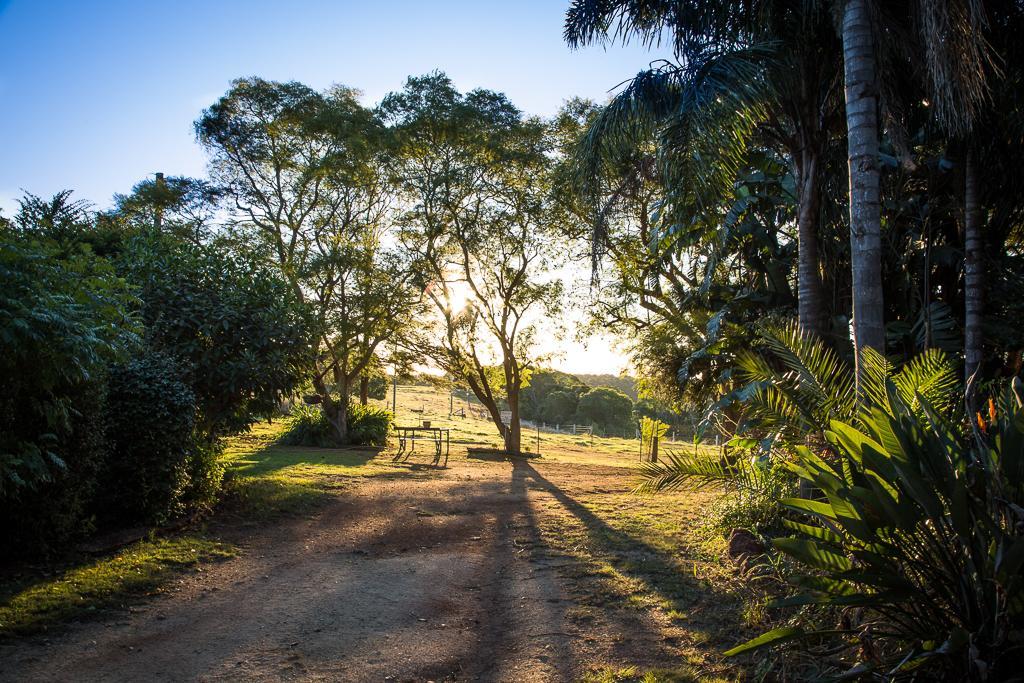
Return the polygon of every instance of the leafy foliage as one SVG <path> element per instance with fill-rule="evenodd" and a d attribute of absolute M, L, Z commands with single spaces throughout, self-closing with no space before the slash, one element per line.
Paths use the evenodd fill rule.
<path fill-rule="evenodd" d="M 776 604 L 858 607 L 832 635 L 852 652 L 861 651 L 850 674 L 874 672 L 908 676 L 925 668 L 956 680 L 1005 679 L 1016 675 L 1021 646 L 1017 637 L 1024 625 L 1024 513 L 1024 410 L 1019 397 L 1007 390 L 997 404 L 991 402 L 988 417 L 978 416 L 979 430 L 967 435 L 917 393 L 918 405 L 911 405 L 892 379 L 885 382 L 885 399 L 860 418 L 860 427 L 835 420 L 826 435 L 837 456 L 829 459 L 802 447 L 788 469 L 813 484 L 820 498 L 787 498 L 783 503 L 798 516 L 786 524 L 798 535 L 776 540 L 775 547 L 795 560 L 807 572 L 793 579 L 803 591 Z M 773 642 L 772 637 L 733 649 L 734 654 Z M 798 630 L 788 632 L 788 637 L 808 637 L 815 634 Z"/>
<path fill-rule="evenodd" d="M 606 387 L 597 387 L 584 393 L 579 397 L 576 418 L 581 424 L 590 424 L 603 429 L 610 430 L 627 428 L 633 424 L 632 419 L 633 402 L 628 396 L 616 390 Z"/>
<path fill-rule="evenodd" d="M 344 441 L 340 440 L 334 427 L 319 406 L 300 404 L 294 407 L 289 418 L 289 427 L 280 439 L 280 443 L 287 445 L 297 445 L 327 448 L 348 445 L 384 446 L 394 420 L 393 414 L 385 409 L 370 405 L 365 406 L 357 403 L 349 403 L 347 416 L 349 427 L 348 435 Z"/>
<path fill-rule="evenodd" d="M 117 264 L 126 279 L 134 285 L 141 303 L 141 317 L 146 326 L 146 346 L 175 358 L 197 402 L 199 427 L 210 435 L 234 433 L 248 426 L 254 420 L 271 416 L 284 395 L 291 393 L 305 376 L 311 360 L 311 322 L 308 308 L 297 296 L 291 286 L 278 273 L 255 260 L 229 252 L 217 244 L 199 246 L 162 235 L 144 233 L 129 239 Z"/>
<path fill-rule="evenodd" d="M 131 313 L 133 300 L 125 283 L 117 277 L 110 265 L 92 255 L 86 248 L 61 249 L 58 244 L 42 236 L 28 238 L 0 228 L 0 373 L 6 380 L 0 403 L 0 498 L 50 480 L 67 466 L 62 452 L 70 437 L 75 416 L 75 400 L 86 383 L 100 380 L 106 364 L 123 356 L 136 339 L 137 326 Z M 72 230 L 70 226 L 62 225 L 60 230 Z"/>
<path fill-rule="evenodd" d="M 214 460 L 206 457 L 196 438 L 197 407 L 194 393 L 182 379 L 182 368 L 170 357 L 155 351 L 112 368 L 110 373 L 108 435 L 111 447 L 108 464 L 102 475 L 102 503 L 106 515 L 127 521 L 161 522 L 181 512 L 193 486 L 203 491 L 209 491 L 208 477 L 219 481 L 220 465 Z"/>

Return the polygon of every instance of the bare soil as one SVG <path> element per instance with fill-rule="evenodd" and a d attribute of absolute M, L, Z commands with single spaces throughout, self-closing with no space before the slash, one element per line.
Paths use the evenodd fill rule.
<path fill-rule="evenodd" d="M 543 523 L 575 518 L 576 524 L 596 524 L 575 501 L 580 492 L 624 492 L 630 483 L 623 469 L 564 465 L 534 461 L 461 461 L 427 476 L 372 478 L 340 491 L 312 516 L 288 519 L 260 527 L 225 524 L 213 532 L 243 548 L 236 558 L 184 575 L 168 591 L 131 611 L 71 626 L 60 633 L 0 643 L 0 681 L 330 680 L 339 681 L 575 681 L 596 666 L 676 667 L 694 647 L 685 630 L 653 610 L 611 606 L 595 615 L 580 602 L 589 587 L 563 552 L 553 551 Z"/>

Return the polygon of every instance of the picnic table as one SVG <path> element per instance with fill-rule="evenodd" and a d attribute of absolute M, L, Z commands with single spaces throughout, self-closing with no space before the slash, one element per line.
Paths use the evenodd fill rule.
<path fill-rule="evenodd" d="M 450 429 L 437 427 L 409 426 L 395 426 L 399 441 L 399 448 L 393 459 L 394 461 L 407 460 L 414 451 L 417 441 L 429 442 L 433 446 L 434 452 L 433 464 L 439 464 L 443 453 L 445 466 L 446 466 L 450 447 Z"/>

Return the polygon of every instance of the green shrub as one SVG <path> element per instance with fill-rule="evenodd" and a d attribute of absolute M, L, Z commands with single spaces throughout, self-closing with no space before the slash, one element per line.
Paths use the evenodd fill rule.
<path fill-rule="evenodd" d="M 887 679 L 912 676 L 954 680 L 1011 680 L 1019 676 L 1024 630 L 1024 415 L 1020 397 L 1007 392 L 998 406 L 990 402 L 987 418 L 978 414 L 973 433 L 951 418 L 920 397 L 910 402 L 891 378 L 884 383 L 884 392 L 871 391 L 873 407 L 859 414 L 856 425 L 835 420 L 826 434 L 832 453 L 819 454 L 801 446 L 789 468 L 812 485 L 819 495 L 782 501 L 797 517 L 785 523 L 797 536 L 775 540 L 776 547 L 800 566 L 804 573 L 792 580 L 803 592 L 775 603 L 780 606 L 802 605 L 812 619 L 836 608 L 847 608 L 839 626 L 825 631 L 804 630 L 800 625 L 777 629 L 731 651 L 730 655 L 795 639 L 826 644 L 822 648 L 848 655 L 841 662 L 853 673 Z M 866 363 L 876 368 L 886 363 L 878 354 L 866 354 Z"/>
<path fill-rule="evenodd" d="M 115 277 L 110 267 L 87 251 L 63 250 L 48 241 L 33 239 L 31 235 L 8 232 L 0 226 L 0 377 L 4 378 L 0 401 L 0 499 L 51 481 L 67 467 L 61 445 L 71 431 L 76 399 L 85 383 L 102 372 L 107 362 L 123 356 L 135 333 L 129 310 L 131 298 L 124 282 Z"/>
<path fill-rule="evenodd" d="M 73 408 L 70 412 L 68 433 L 55 444 L 61 455 L 63 465 L 48 481 L 36 483 L 35 487 L 16 489 L 8 496 L 0 498 L 0 517 L 4 530 L 0 544 L 0 555 L 7 558 L 52 555 L 95 529 L 93 506 L 96 490 L 96 479 L 107 458 L 107 444 L 105 436 L 105 384 L 101 379 L 79 385 L 74 394 L 68 394 Z"/>
<path fill-rule="evenodd" d="M 201 453 L 194 436 L 196 413 L 195 398 L 190 388 L 180 380 L 181 370 L 174 360 L 162 354 L 151 353 L 113 368 L 110 373 L 108 404 L 109 408 L 108 431 L 111 450 L 102 479 L 104 512 L 114 520 L 125 522 L 147 521 L 159 523 L 181 512 L 193 477 L 202 476 Z"/>
<path fill-rule="evenodd" d="M 326 417 L 319 406 L 300 404 L 293 408 L 289 421 L 289 427 L 280 440 L 281 444 L 320 447 L 336 447 L 342 445 L 365 445 L 384 446 L 393 421 L 393 416 L 390 411 L 372 406 L 364 406 L 357 403 L 350 403 L 348 407 L 348 438 L 344 443 L 340 442 L 334 427 Z"/>
<path fill-rule="evenodd" d="M 361 445 L 386 446 L 386 440 L 394 421 L 393 414 L 388 410 L 369 405 L 350 404 L 348 412 L 349 436 L 350 443 Z"/>

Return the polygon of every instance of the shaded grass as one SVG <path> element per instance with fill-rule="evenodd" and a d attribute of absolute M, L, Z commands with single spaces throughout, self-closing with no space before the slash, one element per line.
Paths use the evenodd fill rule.
<path fill-rule="evenodd" d="M 0 635 L 28 634 L 79 618 L 92 616 L 104 608 L 124 607 L 129 603 L 150 594 L 185 568 L 234 556 L 235 548 L 228 544 L 196 536 L 180 536 L 173 538 L 140 541 L 125 548 L 108 557 L 53 572 L 51 576 L 15 577 L 0 586 Z"/>

